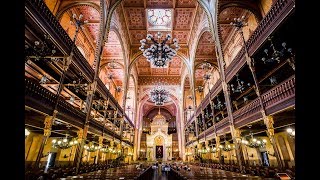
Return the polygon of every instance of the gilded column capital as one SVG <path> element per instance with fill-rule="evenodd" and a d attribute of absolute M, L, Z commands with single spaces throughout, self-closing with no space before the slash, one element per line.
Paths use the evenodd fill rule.
<path fill-rule="evenodd" d="M 268 130 L 269 129 L 273 129 L 274 119 L 273 121 L 273 116 L 269 116 L 271 115 L 267 116 L 264 116 L 264 122 Z"/>
<path fill-rule="evenodd" d="M 48 136 L 48 138 L 51 134 L 51 129 L 44 129 L 44 136 Z"/>
<path fill-rule="evenodd" d="M 46 116 L 44 122 L 44 129 L 49 129 L 50 130 L 52 126 L 54 117 L 52 116 Z"/>
<path fill-rule="evenodd" d="M 78 139 L 80 142 L 83 138 L 83 129 L 79 129 L 78 133 L 77 131 Z"/>
<path fill-rule="evenodd" d="M 216 143 L 218 145 L 220 145 L 220 137 L 218 136 L 215 137 Z"/>
<path fill-rule="evenodd" d="M 268 130 L 267 130 L 269 134 L 270 135 L 274 136 L 274 128 L 268 128 Z"/>
<path fill-rule="evenodd" d="M 98 142 L 99 140 L 99 145 L 102 145 L 103 143 L 103 139 L 105 139 L 101 136 L 99 136 Z"/>

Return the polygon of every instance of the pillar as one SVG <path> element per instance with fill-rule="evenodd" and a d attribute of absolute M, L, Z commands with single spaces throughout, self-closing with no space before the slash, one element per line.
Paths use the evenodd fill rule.
<path fill-rule="evenodd" d="M 86 139 L 89 126 L 90 125 L 86 125 L 83 130 L 81 128 L 78 132 L 78 142 L 79 142 L 77 146 L 74 160 L 74 166 L 76 166 L 77 170 L 77 174 L 81 163 L 83 155 L 83 151 L 85 143 L 85 141 Z"/>
<path fill-rule="evenodd" d="M 34 165 L 36 168 L 39 167 L 39 164 L 42 157 L 43 157 L 43 153 L 44 147 L 48 139 L 51 134 L 51 130 L 53 122 L 58 111 L 55 110 L 53 114 L 53 116 L 46 116 L 44 122 L 44 133 L 39 150 L 35 163 L 35 165 Z"/>
<path fill-rule="evenodd" d="M 240 133 L 241 133 L 239 129 L 235 129 L 234 125 L 233 125 L 231 126 L 230 127 L 231 133 L 233 141 L 235 145 L 236 156 L 238 165 L 239 165 L 241 170 L 242 170 L 243 166 L 245 165 L 245 161 L 243 156 L 242 149 L 241 138 Z"/>
<path fill-rule="evenodd" d="M 219 164 L 222 164 L 221 153 L 222 149 L 220 147 L 220 137 L 216 135 L 215 137 L 216 143 L 216 157 L 218 158 Z"/>
<path fill-rule="evenodd" d="M 102 159 L 102 152 L 100 152 L 100 149 L 98 149 L 96 155 L 95 164 L 98 164 L 99 161 L 100 163 Z M 103 146 L 103 137 L 101 136 L 99 136 L 98 142 L 99 140 L 98 144 L 99 142 L 99 147 L 102 148 Z M 100 158 L 101 160 L 99 160 Z"/>
<path fill-rule="evenodd" d="M 134 140 L 133 155 L 133 161 L 136 161 L 139 156 L 139 153 L 138 148 L 139 150 L 138 145 L 138 133 L 139 129 L 138 128 L 134 128 Z"/>
<path fill-rule="evenodd" d="M 265 116 L 263 117 L 264 121 L 265 126 L 266 124 L 267 130 L 267 134 L 273 147 L 276 159 L 277 159 L 278 167 L 281 169 L 285 168 L 284 167 L 284 165 L 280 155 L 279 149 L 277 148 L 276 141 L 274 134 L 274 128 L 273 126 L 274 122 L 273 117 L 269 115 L 270 116 Z"/>

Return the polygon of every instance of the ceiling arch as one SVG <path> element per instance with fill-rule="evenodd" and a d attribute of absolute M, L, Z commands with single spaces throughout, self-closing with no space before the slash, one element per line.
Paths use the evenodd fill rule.
<path fill-rule="evenodd" d="M 95 9 L 98 12 L 100 12 L 100 6 L 97 4 L 93 2 L 74 2 L 76 3 L 71 3 L 67 5 L 57 12 L 56 17 L 58 20 L 59 22 L 61 19 L 63 14 L 70 9 L 75 8 L 73 7 L 86 6 L 91 7 Z"/>
<path fill-rule="evenodd" d="M 152 121 L 155 116 L 159 113 L 159 107 L 156 107 L 154 106 L 152 107 L 146 111 L 145 116 L 151 120 Z M 173 116 L 174 116 L 171 111 L 171 110 L 166 107 L 161 107 L 160 110 L 160 114 L 164 116 L 168 122 Z"/>

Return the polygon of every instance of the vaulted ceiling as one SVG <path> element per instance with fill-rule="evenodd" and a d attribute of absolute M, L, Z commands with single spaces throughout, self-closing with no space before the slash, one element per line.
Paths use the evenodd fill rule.
<path fill-rule="evenodd" d="M 135 72 L 137 85 L 145 85 L 144 90 L 149 88 L 159 82 L 163 82 L 168 85 L 175 85 L 179 86 L 185 80 L 185 88 L 190 88 L 190 79 L 194 77 L 194 82 L 196 86 L 204 85 L 203 77 L 205 72 L 201 67 L 202 62 L 210 62 L 213 66 L 217 66 L 216 51 L 215 43 L 210 32 L 206 16 L 202 8 L 196 0 L 123 0 L 120 5 L 116 8 L 112 16 L 108 38 L 104 45 L 101 63 L 101 72 L 106 75 L 100 77 L 107 79 L 111 76 L 115 86 L 123 87 L 125 76 L 131 75 L 125 73 L 125 66 L 134 63 L 129 73 Z M 163 68 L 153 68 L 139 49 L 140 45 L 140 40 L 145 39 L 147 34 L 155 34 L 159 31 L 154 29 L 151 18 L 148 18 L 149 10 L 153 9 L 167 9 L 171 11 L 170 18 L 164 29 L 160 30 L 164 36 L 169 32 L 173 38 L 177 38 L 181 47 L 178 51 L 178 55 L 174 57 L 167 67 Z M 74 26 L 69 24 L 73 14 L 79 15 L 83 13 L 83 19 L 90 21 L 81 32 L 82 36 L 77 39 L 78 48 L 81 48 L 80 44 L 86 44 L 91 47 L 82 49 L 91 49 L 91 51 L 84 51 L 85 56 L 89 61 L 91 65 L 93 64 L 96 45 L 100 24 L 100 14 L 99 10 L 100 6 L 98 0 L 90 0 L 87 2 L 78 4 L 73 1 L 61 1 L 62 5 L 58 13 L 58 18 L 61 24 L 72 39 L 74 35 Z M 248 0 L 239 2 L 227 0 L 220 0 L 218 15 L 218 22 L 220 30 L 220 37 L 223 47 L 229 41 L 229 37 L 233 37 L 234 27 L 230 26 L 230 23 L 233 18 L 237 18 L 243 15 L 248 16 L 248 10 L 244 10 L 241 6 L 247 4 L 254 13 L 254 0 Z M 186 76 L 189 79 L 181 79 L 184 72 L 187 68 L 185 62 L 190 61 L 189 58 L 194 58 L 194 65 L 194 73 Z M 129 87 L 133 87 L 134 82 L 131 79 Z M 70 5 L 71 8 L 66 8 Z"/>
<path fill-rule="evenodd" d="M 121 5 L 121 7 L 125 16 L 125 21 L 129 34 L 132 56 L 137 53 L 141 53 L 139 49 L 140 45 L 140 40 L 145 39 L 147 34 L 156 34 L 158 31 L 151 29 L 152 24 L 148 21 L 147 12 L 148 9 L 159 9 L 163 8 L 172 10 L 171 20 L 168 24 L 167 29 L 160 31 L 164 34 L 171 33 L 173 38 L 177 38 L 181 47 L 180 52 L 188 52 L 188 47 L 190 40 L 190 36 L 196 14 L 196 11 L 198 7 L 198 3 L 194 0 L 175 0 L 177 1 L 169 0 L 146 0 L 142 1 L 134 0 L 124 0 Z M 180 84 L 180 74 L 184 65 L 181 57 L 177 56 L 173 58 L 166 68 L 152 68 L 150 62 L 147 61 L 145 57 L 141 56 L 137 58 L 135 65 L 137 69 L 139 78 L 139 84 L 148 85 L 154 84 L 159 76 L 163 77 L 166 82 L 170 84 Z M 154 76 L 154 81 L 150 80 Z M 140 79 L 148 79 L 143 81 Z"/>

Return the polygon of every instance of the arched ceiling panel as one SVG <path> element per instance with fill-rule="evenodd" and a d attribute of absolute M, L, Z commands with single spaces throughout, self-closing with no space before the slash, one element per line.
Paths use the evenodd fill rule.
<path fill-rule="evenodd" d="M 218 20 L 220 25 L 220 30 L 222 43 L 225 43 L 227 39 L 232 33 L 235 29 L 234 27 L 230 25 L 230 22 L 232 22 L 234 18 L 241 18 L 241 17 L 246 15 L 249 11 L 245 9 L 238 7 L 230 7 L 223 9 L 218 16 Z"/>
<path fill-rule="evenodd" d="M 204 60 L 209 61 L 216 62 L 216 57 L 215 46 L 214 41 L 212 35 L 209 31 L 205 31 L 201 36 L 199 40 L 196 52 L 196 61 L 202 61 Z"/>

